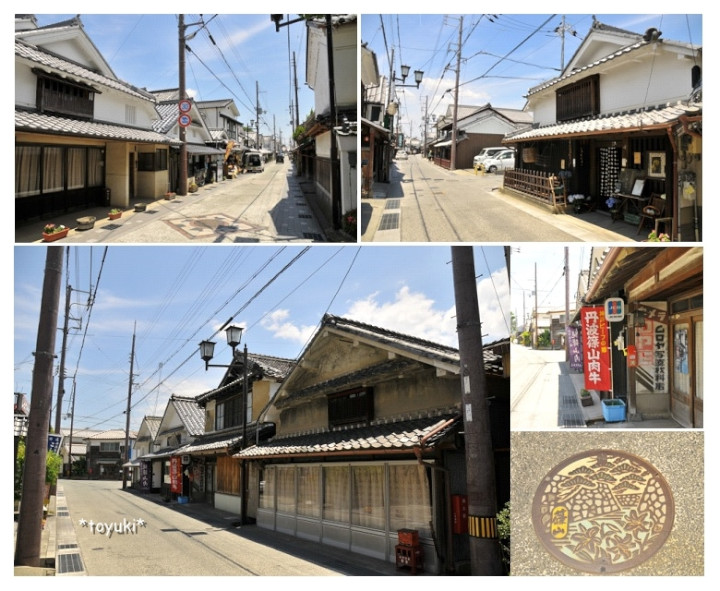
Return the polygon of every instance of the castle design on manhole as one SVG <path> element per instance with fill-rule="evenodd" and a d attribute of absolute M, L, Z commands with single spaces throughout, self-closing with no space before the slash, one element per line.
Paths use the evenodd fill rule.
<path fill-rule="evenodd" d="M 645 561 L 658 551 L 669 535 L 674 521 L 674 502 L 670 488 L 658 470 L 645 460 L 624 452 L 612 450 L 591 450 L 570 457 L 551 470 L 543 479 L 536 492 L 533 504 L 533 524 L 537 535 L 548 552 L 563 563 L 578 570 L 598 574 L 612 573 L 628 569 Z"/>

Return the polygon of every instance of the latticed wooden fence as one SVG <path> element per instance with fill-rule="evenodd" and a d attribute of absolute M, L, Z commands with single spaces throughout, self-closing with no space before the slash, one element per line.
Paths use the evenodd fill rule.
<path fill-rule="evenodd" d="M 505 170 L 503 185 L 506 188 L 515 190 L 533 197 L 555 207 L 564 207 L 567 203 L 567 191 L 560 180 L 554 175 L 539 171 L 530 171 L 518 169 Z"/>

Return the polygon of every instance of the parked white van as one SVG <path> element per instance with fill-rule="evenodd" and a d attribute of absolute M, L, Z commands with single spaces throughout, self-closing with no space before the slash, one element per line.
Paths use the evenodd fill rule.
<path fill-rule="evenodd" d="M 242 167 L 245 172 L 260 172 L 264 171 L 264 163 L 262 155 L 259 151 L 247 151 L 243 156 L 243 163 Z"/>
<path fill-rule="evenodd" d="M 503 151 L 509 149 L 506 147 L 486 147 L 481 150 L 473 159 L 473 166 L 478 167 L 482 164 L 484 160 L 488 158 L 496 155 Z"/>

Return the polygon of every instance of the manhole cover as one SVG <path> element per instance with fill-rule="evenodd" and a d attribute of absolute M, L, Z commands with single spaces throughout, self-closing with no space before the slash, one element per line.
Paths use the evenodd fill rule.
<path fill-rule="evenodd" d="M 585 572 L 600 574 L 612 573 L 628 569 L 642 563 L 658 551 L 669 535 L 674 521 L 674 501 L 668 484 L 656 468 L 642 458 L 623 452 L 612 450 L 591 450 L 570 457 L 553 468 L 543 479 L 536 492 L 533 504 L 533 524 L 537 535 L 548 552 L 564 564 Z"/>

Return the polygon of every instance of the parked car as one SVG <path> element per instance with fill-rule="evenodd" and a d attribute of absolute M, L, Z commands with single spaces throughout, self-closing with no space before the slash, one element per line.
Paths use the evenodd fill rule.
<path fill-rule="evenodd" d="M 259 151 L 247 151 L 243 156 L 243 167 L 246 172 L 264 172 L 264 163 L 262 155 Z"/>
<path fill-rule="evenodd" d="M 275 159 L 276 163 L 283 163 L 284 161 L 284 157 L 283 153 L 280 152 L 276 154 Z"/>
<path fill-rule="evenodd" d="M 486 147 L 481 150 L 473 159 L 473 166 L 478 167 L 484 160 L 497 154 L 508 149 L 507 147 Z"/>
<path fill-rule="evenodd" d="M 483 161 L 483 166 L 487 172 L 493 173 L 499 171 L 503 171 L 507 169 L 511 169 L 515 167 L 515 154 L 514 150 L 507 150 L 507 149 L 492 157 L 488 158 Z"/>
<path fill-rule="evenodd" d="M 406 160 L 408 159 L 408 155 L 406 151 L 404 150 L 399 150 L 396 155 L 395 159 L 398 160 Z"/>

